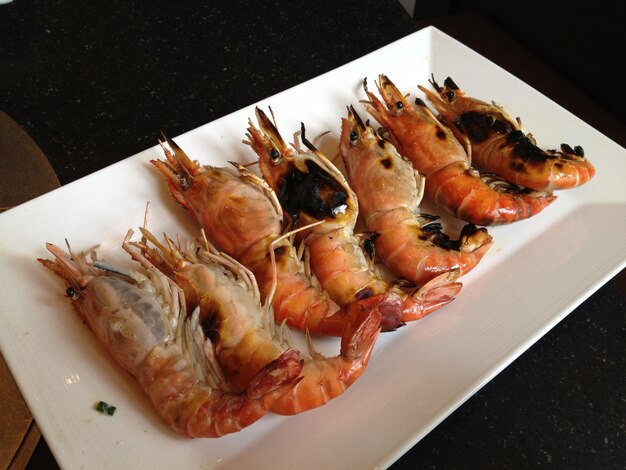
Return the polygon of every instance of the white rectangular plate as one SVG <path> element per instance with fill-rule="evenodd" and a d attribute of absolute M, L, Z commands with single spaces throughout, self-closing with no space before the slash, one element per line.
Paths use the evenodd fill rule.
<path fill-rule="evenodd" d="M 512 116 L 520 116 L 543 148 L 556 148 L 563 142 L 582 146 L 598 171 L 594 179 L 582 187 L 559 194 L 558 200 L 537 216 L 517 224 L 491 229 L 496 243 L 478 267 L 464 278 L 464 287 L 458 298 L 445 308 L 394 333 L 381 335 L 366 373 L 345 394 L 321 408 L 293 417 L 268 416 L 240 433 L 215 440 L 178 438 L 158 420 L 145 396 L 129 375 L 119 369 L 73 312 L 59 281 L 34 260 L 46 256 L 45 241 L 61 245 L 67 237 L 76 251 L 100 244 L 101 253 L 110 260 L 125 259 L 119 246 L 126 231 L 142 223 L 146 202 L 151 201 L 150 229 L 189 237 L 197 233 L 187 214 L 170 199 L 162 179 L 148 161 L 163 156 L 157 146 L 0 215 L 0 347 L 60 466 L 70 468 L 285 468 L 378 468 L 388 466 L 624 266 L 626 259 L 626 184 L 626 151 L 524 83 L 431 26 L 335 70 L 258 103 L 262 107 L 272 106 L 283 134 L 290 136 L 304 120 L 310 138 L 330 129 L 322 147 L 330 153 L 337 141 L 341 119 L 349 103 L 361 108 L 363 76 L 372 80 L 384 72 L 403 90 L 418 96 L 417 83 L 426 84 L 432 72 L 440 81 L 449 75 L 470 95 L 503 104 Z M 205 164 L 226 165 L 228 160 L 253 161 L 253 152 L 241 143 L 248 119 L 255 114 L 253 105 L 176 138 L 178 144 L 193 158 Z M 93 407 L 101 399 L 118 407 L 113 418 L 97 413 Z M 325 354 L 337 354 L 339 345 L 335 338 L 318 341 Z M 461 224 L 444 217 L 447 227 L 457 231 Z"/>

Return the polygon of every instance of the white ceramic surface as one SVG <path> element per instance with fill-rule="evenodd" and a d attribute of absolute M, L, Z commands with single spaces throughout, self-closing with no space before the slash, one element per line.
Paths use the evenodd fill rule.
<path fill-rule="evenodd" d="M 189 236 L 197 233 L 187 214 L 169 198 L 164 182 L 148 162 L 162 155 L 156 146 L 0 215 L 0 347 L 60 466 L 70 468 L 180 468 L 257 469 L 380 468 L 388 466 L 626 264 L 626 185 L 626 151 L 521 81 L 434 28 L 427 28 L 333 71 L 258 103 L 262 107 L 272 106 L 284 135 L 290 135 L 304 120 L 309 137 L 330 130 L 321 147 L 333 151 L 346 105 L 362 100 L 361 79 L 385 73 L 402 89 L 420 97 L 416 84 L 426 84 L 432 72 L 439 81 L 450 75 L 468 94 L 503 104 L 513 116 L 522 116 L 525 129 L 532 132 L 542 147 L 555 148 L 562 142 L 583 146 L 598 173 L 589 184 L 560 194 L 557 201 L 534 218 L 513 225 L 491 229 L 496 242 L 481 264 L 464 279 L 464 288 L 453 304 L 394 333 L 381 335 L 366 373 L 343 395 L 322 408 L 293 417 L 268 416 L 242 432 L 216 440 L 188 440 L 176 436 L 158 420 L 145 396 L 129 375 L 118 368 L 72 310 L 60 282 L 34 260 L 46 255 L 45 241 L 61 245 L 67 237 L 76 251 L 100 244 L 101 253 L 110 261 L 125 260 L 119 245 L 127 229 L 142 224 L 146 201 L 151 203 L 150 229 Z M 203 163 L 225 165 L 227 160 L 253 161 L 253 151 L 240 143 L 254 104 L 176 138 L 189 155 Z M 92 407 L 101 399 L 118 407 L 113 418 L 97 413 Z M 336 354 L 339 346 L 335 338 L 317 341 L 323 353 Z M 444 216 L 444 224 L 454 232 L 462 224 Z"/>

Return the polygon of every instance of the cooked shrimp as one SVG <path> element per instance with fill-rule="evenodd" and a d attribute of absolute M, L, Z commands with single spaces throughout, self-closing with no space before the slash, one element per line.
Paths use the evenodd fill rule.
<path fill-rule="evenodd" d="M 237 170 L 199 165 L 196 161 L 192 161 L 174 141 L 167 139 L 170 149 L 163 145 L 166 161 L 156 160 L 151 161 L 167 179 L 170 192 L 177 202 L 185 208 L 201 226 L 212 243 L 220 250 L 236 259 L 253 272 L 259 285 L 264 302 L 274 290 L 272 301 L 276 322 L 286 321 L 289 326 L 313 333 L 341 336 L 346 322 L 346 314 L 308 276 L 290 240 L 282 235 L 282 211 L 274 193 L 263 181 L 240 165 L 235 165 Z"/>
<path fill-rule="evenodd" d="M 547 191 L 572 188 L 587 182 L 595 173 L 595 168 L 585 157 L 582 147 L 562 144 L 560 150 L 543 150 L 539 148 L 533 138 L 522 131 L 520 121 L 512 119 L 500 105 L 486 103 L 475 98 L 467 97 L 449 77 L 444 81 L 444 87 L 439 86 L 433 78 L 430 82 L 436 93 L 419 86 L 453 132 L 470 142 L 473 162 L 477 166 L 494 173 L 514 184 L 536 190 Z"/>
<path fill-rule="evenodd" d="M 156 266 L 182 288 L 190 311 L 199 306 L 200 323 L 204 332 L 212 342 L 226 378 L 237 392 L 244 390 L 248 383 L 260 370 L 284 353 L 298 359 L 299 353 L 295 351 L 289 352 L 287 341 L 275 330 L 273 314 L 270 306 L 261 304 L 260 295 L 253 275 L 233 259 L 218 252 L 205 241 L 202 247 L 194 241 L 190 241 L 186 249 L 178 248 L 172 240 L 165 236 L 165 244 L 160 243 L 147 229 L 142 228 L 143 241 L 130 243 L 142 250 L 142 254 L 127 248 L 130 254 L 140 261 L 145 257 L 152 265 Z"/>
<path fill-rule="evenodd" d="M 437 120 L 421 99 L 417 98 L 415 106 L 409 106 L 406 98 L 385 75 L 380 75 L 377 86 L 384 103 L 368 90 L 364 81 L 364 87 L 369 100 L 366 105 L 368 112 L 390 132 L 392 140 L 399 152 L 411 161 L 413 165 L 425 178 L 425 194 L 439 206 L 459 218 L 477 225 L 492 225 L 510 223 L 530 217 L 538 213 L 557 198 L 552 193 L 527 190 L 513 185 L 490 174 L 481 173 L 470 166 L 470 158 L 461 144 L 447 127 Z"/>
<path fill-rule="evenodd" d="M 246 141 L 257 153 L 262 174 L 277 193 L 282 206 L 293 226 L 311 227 L 297 235 L 304 241 L 311 269 L 331 298 L 344 308 L 363 299 L 375 297 L 376 301 L 370 299 L 370 305 L 376 305 L 383 315 L 399 316 L 405 321 L 416 319 L 451 301 L 461 287 L 455 281 L 459 271 L 446 274 L 411 295 L 385 282 L 367 259 L 354 232 L 358 209 L 356 196 L 339 170 L 302 135 L 302 140 L 309 150 L 305 152 L 298 143 L 294 144 L 295 151 L 286 145 L 276 128 L 263 111 L 257 108 L 256 113 L 261 131 L 250 122 Z"/>
<path fill-rule="evenodd" d="M 298 379 L 293 366 L 299 366 L 298 360 L 287 353 L 262 369 L 253 377 L 242 392 L 233 392 L 225 380 L 213 355 L 212 344 L 207 340 L 199 326 L 198 310 L 188 318 L 183 292 L 173 282 L 153 268 L 149 268 L 145 274 L 138 271 L 128 271 L 101 263 L 97 259 L 90 261 L 84 253 L 65 252 L 51 244 L 46 245 L 56 260 L 38 259 L 42 264 L 63 279 L 66 285 L 66 293 L 77 312 L 120 366 L 134 377 L 149 398 L 158 414 L 172 430 L 185 437 L 216 437 L 239 431 L 264 416 L 277 399 L 294 386 Z"/>
<path fill-rule="evenodd" d="M 462 230 L 459 240 L 453 240 L 441 231 L 441 225 L 433 222 L 436 217 L 418 213 L 418 207 L 422 197 L 423 179 L 413 168 L 410 162 L 403 158 L 389 141 L 378 135 L 368 123 L 364 124 L 354 109 L 350 106 L 347 118 L 343 118 L 339 150 L 345 164 L 348 180 L 358 197 L 360 214 L 369 230 L 375 233 L 375 252 L 395 273 L 420 286 L 440 274 L 458 269 L 462 275 L 473 269 L 492 244 L 492 238 L 484 228 L 478 229 L 472 224 L 467 224 Z"/>
<path fill-rule="evenodd" d="M 245 385 L 247 380 L 281 357 L 298 357 L 290 347 L 287 339 L 274 331 L 269 306 L 261 307 L 259 294 L 251 274 L 235 261 L 226 258 L 204 241 L 204 250 L 191 244 L 188 250 L 181 252 L 170 239 L 166 246 L 160 243 L 146 230 L 142 229 L 146 242 L 134 243 L 145 252 L 148 259 L 163 265 L 159 266 L 181 285 L 189 302 L 200 307 L 201 324 L 208 325 L 215 333 L 208 332 L 209 337 L 215 336 L 216 354 L 226 376 L 237 389 Z M 323 405 L 344 392 L 365 370 L 380 329 L 380 313 L 365 301 L 356 304 L 348 312 L 342 337 L 340 355 L 328 358 L 316 352 L 309 338 L 309 357 L 303 355 L 303 365 L 300 371 L 302 380 L 272 405 L 272 411 L 281 414 L 295 414 Z M 147 241 L 151 242 L 155 248 L 148 246 Z"/>

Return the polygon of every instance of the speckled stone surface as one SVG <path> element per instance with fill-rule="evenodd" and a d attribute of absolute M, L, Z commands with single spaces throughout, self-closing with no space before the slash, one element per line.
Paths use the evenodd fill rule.
<path fill-rule="evenodd" d="M 63 184 L 86 175 L 154 145 L 161 130 L 170 135 L 178 135 L 259 100 L 326 72 L 417 30 L 411 19 L 397 2 L 389 1 L 375 7 L 363 7 L 358 1 L 334 2 L 269 1 L 257 2 L 155 2 L 140 7 L 135 2 L 111 1 L 93 3 L 19 0 L 0 8 L 2 90 L 0 97 L 4 110 L 25 128 L 46 154 Z"/>
<path fill-rule="evenodd" d="M 343 1 L 192 2 L 172 1 L 143 3 L 119 1 L 95 2 L 18 0 L 0 7 L 0 103 L 3 110 L 21 124 L 48 156 L 63 185 L 154 145 L 161 130 L 172 136 L 183 133 L 254 102 L 330 70 L 415 31 L 417 26 L 395 0 L 379 2 Z M 548 466 L 555 468 L 624 468 L 626 464 L 626 283 L 623 276 L 605 285 L 427 436 L 395 464 L 393 468 L 530 468 Z M 43 442 L 29 467 L 42 468 L 51 458 Z"/>

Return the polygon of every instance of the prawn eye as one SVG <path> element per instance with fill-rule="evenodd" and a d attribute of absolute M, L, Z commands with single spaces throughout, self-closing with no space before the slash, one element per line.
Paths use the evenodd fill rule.
<path fill-rule="evenodd" d="M 404 106 L 403 105 L 402 101 L 397 101 L 395 105 L 398 110 L 402 110 Z"/>
<path fill-rule="evenodd" d="M 272 148 L 272 149 L 270 152 L 270 156 L 273 162 L 277 161 L 280 157 L 280 153 L 276 148 Z"/>
<path fill-rule="evenodd" d="M 455 98 L 455 94 L 454 91 L 447 91 L 445 94 L 449 102 L 453 102 Z"/>
<path fill-rule="evenodd" d="M 70 287 L 66 289 L 66 296 L 69 298 L 75 298 L 76 296 L 76 292 L 74 288 Z"/>
<path fill-rule="evenodd" d="M 350 136 L 350 141 L 355 144 L 358 138 L 358 133 L 355 131 L 351 131 Z"/>

